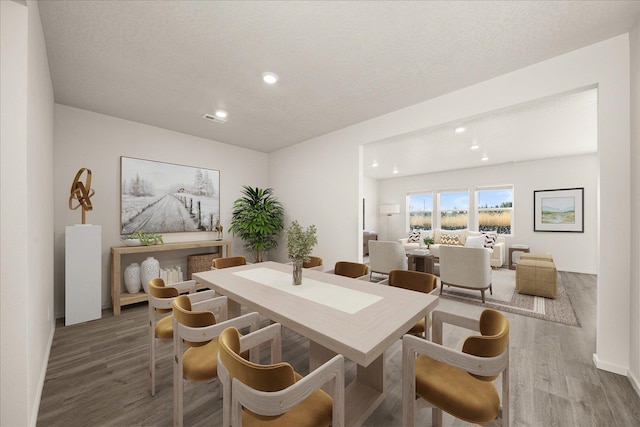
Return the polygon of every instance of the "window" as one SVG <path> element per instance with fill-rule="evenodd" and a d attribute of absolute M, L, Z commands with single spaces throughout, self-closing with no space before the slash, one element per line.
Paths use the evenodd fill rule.
<path fill-rule="evenodd" d="M 443 191 L 439 193 L 440 229 L 453 230 L 463 229 L 468 227 L 469 195 L 467 191 Z"/>
<path fill-rule="evenodd" d="M 408 195 L 409 230 L 417 229 L 422 230 L 431 230 L 433 227 L 432 219 L 433 205 L 433 193 L 424 193 L 420 194 L 412 194 Z"/>
<path fill-rule="evenodd" d="M 504 187 L 496 187 L 480 189 L 476 191 L 477 208 L 478 216 L 478 231 L 495 231 L 499 234 L 512 234 L 513 214 L 513 186 L 506 186 Z"/>

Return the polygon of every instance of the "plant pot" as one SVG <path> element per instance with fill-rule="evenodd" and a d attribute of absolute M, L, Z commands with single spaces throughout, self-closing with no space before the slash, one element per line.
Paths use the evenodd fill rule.
<path fill-rule="evenodd" d="M 302 281 L 302 277 L 303 263 L 302 261 L 294 261 L 292 262 L 293 272 L 293 282 L 292 280 L 293 285 L 301 285 Z"/>

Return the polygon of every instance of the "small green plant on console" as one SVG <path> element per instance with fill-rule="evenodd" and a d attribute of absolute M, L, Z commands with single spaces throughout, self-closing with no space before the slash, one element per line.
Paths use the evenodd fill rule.
<path fill-rule="evenodd" d="M 150 246 L 152 245 L 163 244 L 162 235 L 158 234 L 148 233 L 139 230 L 126 237 L 129 239 L 138 239 L 144 245 Z"/>

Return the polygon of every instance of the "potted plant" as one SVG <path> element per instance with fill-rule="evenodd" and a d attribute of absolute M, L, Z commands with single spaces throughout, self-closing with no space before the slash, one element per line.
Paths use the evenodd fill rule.
<path fill-rule="evenodd" d="M 244 196 L 234 201 L 231 224 L 229 230 L 233 235 L 237 235 L 246 242 L 243 248 L 254 253 L 256 262 L 262 262 L 265 252 L 278 246 L 275 237 L 284 229 L 284 209 L 282 205 L 275 197 L 271 188 L 263 189 L 257 187 L 243 186 L 242 192 Z"/>
<path fill-rule="evenodd" d="M 435 243 L 433 238 L 429 237 L 427 237 L 423 239 L 423 241 L 427 248 L 428 249 L 431 247 L 429 246 Z"/>
<path fill-rule="evenodd" d="M 303 262 L 309 261 L 309 257 L 314 247 L 317 243 L 316 229 L 315 225 L 311 225 L 305 230 L 300 226 L 298 222 L 294 220 L 291 225 L 287 230 L 287 241 L 288 257 L 292 260 L 293 268 L 293 285 L 300 285 L 302 281 L 302 270 Z"/>

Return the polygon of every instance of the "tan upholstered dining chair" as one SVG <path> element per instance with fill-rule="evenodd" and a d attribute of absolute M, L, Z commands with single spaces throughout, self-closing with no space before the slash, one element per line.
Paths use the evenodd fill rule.
<path fill-rule="evenodd" d="M 442 410 L 466 422 L 484 425 L 509 425 L 509 321 L 502 313 L 487 308 L 481 314 L 478 320 L 439 311 L 433 311 L 433 342 L 418 338 L 411 335 L 404 335 L 402 343 L 402 354 L 403 426 L 408 427 L 414 426 L 416 406 L 416 397 L 425 401 L 432 407 L 432 426 L 442 426 Z M 464 342 L 461 351 L 442 346 L 442 330 L 443 322 L 480 332 L 470 336 Z M 502 402 L 493 382 L 500 374 L 502 378 Z"/>
<path fill-rule="evenodd" d="M 311 268 L 320 270 L 322 267 L 323 261 L 321 257 L 314 256 L 310 256 L 308 261 L 303 263 L 303 268 Z"/>
<path fill-rule="evenodd" d="M 437 276 L 432 274 L 415 271 L 405 270 L 390 270 L 388 278 L 379 283 L 418 292 L 429 293 L 437 288 Z M 429 339 L 429 322 L 426 318 L 421 320 L 416 324 L 406 333 Z"/>
<path fill-rule="evenodd" d="M 216 258 L 212 259 L 212 269 L 220 269 L 233 267 L 245 265 L 247 264 L 245 256 L 230 256 L 232 257 Z"/>
<path fill-rule="evenodd" d="M 370 270 L 368 265 L 360 263 L 344 261 L 338 261 L 335 265 L 334 269 L 327 272 L 334 274 L 358 279 L 367 280 L 369 279 L 369 274 Z"/>
<path fill-rule="evenodd" d="M 183 381 L 209 381 L 218 377 L 218 336 L 225 329 L 232 326 L 239 328 L 248 328 L 251 333 L 259 328 L 259 314 L 254 312 L 227 320 L 227 297 L 223 296 L 206 300 L 192 304 L 188 296 L 180 295 L 172 301 L 174 337 L 173 377 L 174 391 L 174 426 L 181 426 L 183 422 Z M 257 352 L 252 356 L 257 358 Z M 184 345 L 188 347 L 185 352 Z M 217 319 L 214 310 L 218 315 Z"/>
<path fill-rule="evenodd" d="M 175 283 L 166 287 L 164 279 L 158 277 L 149 281 L 148 311 L 149 325 L 148 329 L 149 343 L 149 361 L 150 387 L 151 395 L 155 397 L 156 381 L 156 372 L 155 354 L 157 341 L 162 340 L 171 340 L 173 337 L 173 328 L 171 312 L 173 299 L 183 293 L 189 293 L 192 302 L 214 297 L 214 291 L 208 291 L 196 294 L 196 282 L 193 280 Z"/>
<path fill-rule="evenodd" d="M 227 328 L 220 336 L 219 373 L 223 388 L 223 425 L 227 427 L 230 421 L 232 426 L 254 426 L 261 425 L 278 426 L 315 427 L 328 426 L 339 427 L 344 426 L 344 357 L 338 354 L 305 377 L 295 372 L 290 364 L 281 361 L 281 325 L 276 323 L 242 337 L 235 328 Z M 268 342 L 271 346 L 271 364 L 256 364 L 240 356 L 241 352 Z M 320 388 L 328 382 L 333 398 Z"/>

